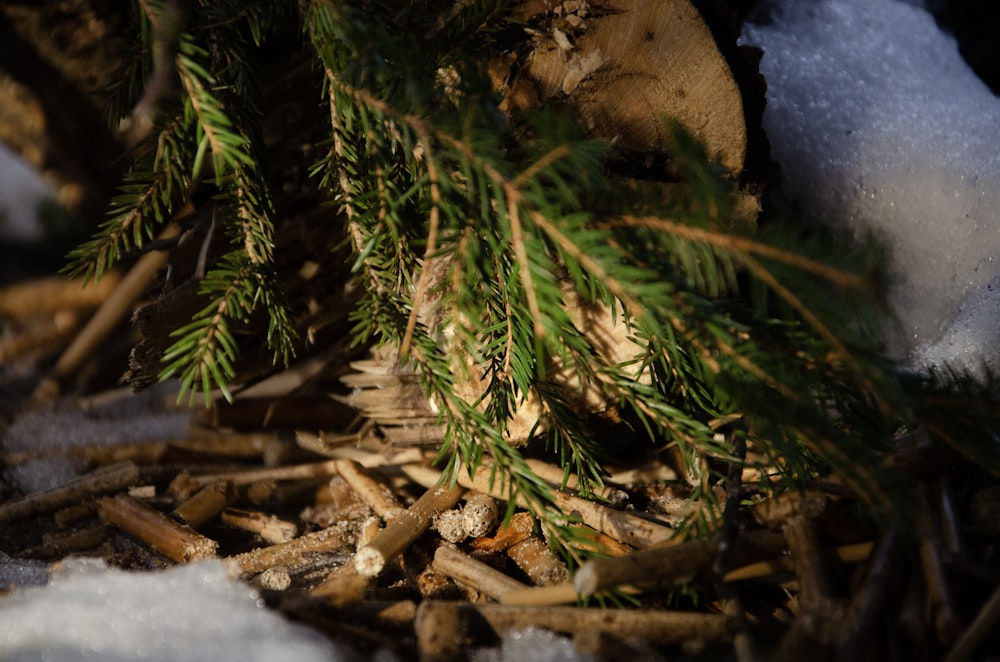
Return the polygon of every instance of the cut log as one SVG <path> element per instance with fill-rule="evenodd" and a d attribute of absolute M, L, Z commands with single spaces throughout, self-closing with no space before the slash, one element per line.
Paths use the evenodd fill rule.
<path fill-rule="evenodd" d="M 525 56 L 494 63 L 491 73 L 496 85 L 507 92 L 503 110 L 515 115 L 545 104 L 560 103 L 570 107 L 587 133 L 631 152 L 649 154 L 666 152 L 669 147 L 669 122 L 677 122 L 706 145 L 708 155 L 737 175 L 742 170 L 747 150 L 747 131 L 740 89 L 702 14 L 687 0 L 565 0 L 529 0 L 518 9 L 517 17 L 530 27 L 532 47 Z"/>
<path fill-rule="evenodd" d="M 709 25 L 690 0 L 525 0 L 514 9 L 514 21 L 523 27 L 524 43 L 506 43 L 507 55 L 498 55 L 488 66 L 493 85 L 504 96 L 500 107 L 515 124 L 524 113 L 544 106 L 564 108 L 590 136 L 610 141 L 621 158 L 669 159 L 672 137 L 671 123 L 677 123 L 705 145 L 707 154 L 740 180 L 748 160 L 748 130 L 741 88 Z M 413 430 L 421 429 L 432 442 L 444 438 L 436 417 L 444 403 L 428 400 L 415 375 L 398 368 L 394 352 L 382 348 L 368 361 L 352 364 L 359 374 L 342 378 L 354 391 L 343 399 L 382 426 L 388 439 L 416 441 Z M 565 307 L 576 327 L 584 331 L 598 358 L 608 366 L 631 365 L 633 379 L 649 382 L 650 376 L 637 361 L 646 349 L 634 341 L 624 308 L 585 303 L 564 283 Z M 437 328 L 433 301 L 424 301 L 420 320 L 449 344 L 455 379 L 454 394 L 485 409 L 490 400 L 487 370 L 453 342 L 454 330 Z M 562 396 L 579 414 L 612 420 L 617 413 L 601 384 L 582 382 L 574 368 L 553 358 L 546 371 L 551 382 L 563 388 Z M 542 430 L 543 405 L 535 393 L 528 393 L 509 416 L 506 432 L 509 443 L 520 445 Z M 760 209 L 756 191 L 736 194 L 734 217 L 751 223 Z M 734 32 L 718 29 L 731 58 L 737 58 Z M 434 260 L 423 268 L 446 273 L 447 260 Z M 742 60 L 742 78 L 753 77 Z M 435 273 L 431 281 L 447 277 Z"/>

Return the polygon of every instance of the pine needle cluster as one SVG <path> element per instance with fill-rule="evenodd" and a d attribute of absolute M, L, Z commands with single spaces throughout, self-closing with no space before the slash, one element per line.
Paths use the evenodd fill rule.
<path fill-rule="evenodd" d="M 146 245 L 201 181 L 216 186 L 231 250 L 208 267 L 200 286 L 206 306 L 174 334 L 175 342 L 163 357 L 162 378 L 177 377 L 190 392 L 229 388 L 240 355 L 230 326 L 262 310 L 270 320 L 266 339 L 277 363 L 289 361 L 294 334 L 274 270 L 274 212 L 262 158 L 257 75 L 251 52 L 274 30 L 293 22 L 315 63 L 317 110 L 329 125 L 329 140 L 311 172 L 341 213 L 354 254 L 353 271 L 365 293 L 353 314 L 356 342 L 391 349 L 401 368 L 417 374 L 446 431 L 440 455 L 450 476 L 488 462 L 511 494 L 541 514 L 549 503 L 550 487 L 530 470 L 509 429 L 512 416 L 529 398 L 540 403 L 535 435 L 588 490 L 601 484 L 605 454 L 562 381 L 554 378 L 554 366 L 593 388 L 651 439 L 680 449 L 695 495 L 710 506 L 727 463 L 759 467 L 764 491 L 835 471 L 880 511 L 894 512 L 900 504 L 882 459 L 900 426 L 924 424 L 961 451 L 995 463 L 996 452 L 975 446 L 920 402 L 944 392 L 881 358 L 873 303 L 878 281 L 879 253 L 774 220 L 765 227 L 737 219 L 738 183 L 704 156 L 697 143 L 678 130 L 671 157 L 679 182 L 645 187 L 615 174 L 611 146 L 589 139 L 562 113 L 545 110 L 511 120 L 503 116 L 483 62 L 513 26 L 503 0 L 476 0 L 454 4 L 318 0 L 296 3 L 193 2 L 182 13 L 174 3 L 140 0 L 135 5 L 143 50 L 126 71 L 110 105 L 114 121 L 134 117 L 158 70 L 169 65 L 180 85 L 158 103 L 154 129 L 133 151 L 134 163 L 96 237 L 75 251 L 70 272 L 96 278 L 125 254 Z M 612 312 L 627 329 L 637 351 L 627 362 L 608 364 L 566 304 L 571 300 Z M 689 535 L 714 529 L 718 508 L 693 510 Z M 473 378 L 485 386 L 478 398 L 466 397 L 458 383 Z M 548 518 L 557 543 L 572 536 L 562 519 Z M 747 437 L 748 454 L 733 453 L 732 430 Z M 990 388 L 976 388 L 975 399 L 982 402 Z M 456 351 L 469 360 L 457 370 Z"/>

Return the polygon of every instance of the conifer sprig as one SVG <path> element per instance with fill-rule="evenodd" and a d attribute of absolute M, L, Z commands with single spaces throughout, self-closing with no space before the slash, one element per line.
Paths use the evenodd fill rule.
<path fill-rule="evenodd" d="M 298 3 L 191 2 L 171 50 L 156 46 L 155 17 L 174 3 L 138 2 L 143 44 L 114 105 L 120 118 L 143 91 L 134 81 L 155 75 L 158 53 L 170 52 L 176 91 L 159 105 L 154 136 L 134 146 L 134 164 L 97 235 L 73 254 L 72 272 L 96 278 L 124 255 L 145 245 L 200 185 L 216 187 L 213 203 L 230 244 L 212 258 L 198 288 L 204 304 L 190 322 L 179 323 L 160 377 L 180 377 L 185 393 L 227 388 L 237 373 L 241 334 L 266 315 L 268 345 L 279 363 L 292 356 L 292 323 L 275 274 L 275 221 L 260 135 L 260 102 L 252 53 L 273 29 L 295 22 L 312 57 L 324 104 L 316 111 L 330 127 L 324 155 L 310 171 L 340 210 L 354 251 L 354 274 L 365 293 L 352 315 L 356 342 L 374 346 L 420 377 L 426 399 L 446 431 L 440 454 L 449 478 L 487 463 L 514 503 L 526 504 L 540 515 L 554 543 L 568 550 L 576 539 L 572 522 L 544 515 L 554 489 L 531 471 L 517 443 L 535 436 L 588 491 L 601 484 L 606 454 L 589 428 L 586 399 L 611 405 L 635 428 L 680 451 L 694 498 L 701 500 L 684 525 L 687 535 L 711 531 L 719 514 L 713 488 L 723 463 L 738 463 L 723 432 L 732 423 L 745 427 L 751 463 L 763 472 L 761 491 L 801 484 L 820 472 L 835 470 L 882 512 L 893 512 L 899 494 L 880 460 L 898 427 L 917 422 L 962 453 L 987 463 L 996 450 L 963 441 L 978 419 L 996 414 L 992 404 L 949 421 L 947 388 L 912 376 L 880 357 L 871 294 L 879 279 L 877 254 L 805 241 L 799 225 L 784 234 L 734 220 L 736 184 L 679 132 L 671 157 L 680 180 L 667 196 L 659 184 L 624 183 L 614 174 L 613 147 L 590 140 L 562 113 L 545 111 L 505 118 L 482 61 L 510 21 L 503 0 L 476 0 L 448 5 L 321 0 Z M 584 311 L 605 314 L 631 337 L 630 356 L 609 361 L 588 331 Z M 968 388 L 972 401 L 989 401 L 990 384 Z"/>
<path fill-rule="evenodd" d="M 400 356 L 422 375 L 429 400 L 437 404 L 449 432 L 445 450 L 469 469 L 488 456 L 496 470 L 510 476 L 511 487 L 544 504 L 545 492 L 518 474 L 518 452 L 505 441 L 510 417 L 532 397 L 542 404 L 537 428 L 586 488 L 600 484 L 601 457 L 582 421 L 547 375 L 555 364 L 574 371 L 581 382 L 597 384 L 607 398 L 636 413 L 651 432 L 684 448 L 694 475 L 707 457 L 732 460 L 703 417 L 729 415 L 750 404 L 743 391 L 765 388 L 796 402 L 806 420 L 825 420 L 828 414 L 809 400 L 803 385 L 817 377 L 798 356 L 800 326 L 773 324 L 766 352 L 748 338 L 758 324 L 768 322 L 751 308 L 737 304 L 740 273 L 748 275 L 787 304 L 860 379 L 865 372 L 834 333 L 754 255 L 830 281 L 841 289 L 861 289 L 866 283 L 857 275 L 720 226 L 729 213 L 726 189 L 707 167 L 690 177 L 708 183 L 701 211 L 657 208 L 650 216 L 602 213 L 597 197 L 613 190 L 601 160 L 604 147 L 575 137 L 566 124 L 544 114 L 527 120 L 532 137 L 511 150 L 503 145 L 508 135 L 478 91 L 452 78 L 446 87 L 430 74 L 418 85 L 419 74 L 441 69 L 418 61 L 413 53 L 377 51 L 406 41 L 378 37 L 379 20 L 369 17 L 362 34 L 353 34 L 341 13 L 350 3 L 315 2 L 309 34 L 325 69 L 334 138 L 329 159 L 318 169 L 343 203 L 370 296 L 358 315 L 360 335 L 396 345 Z M 637 343 L 635 361 L 652 368 L 653 385 L 636 382 L 636 371 L 595 361 L 595 348 L 567 311 L 566 276 L 584 305 L 621 306 L 619 314 L 647 344 Z M 806 424 L 791 427 L 778 441 L 758 440 L 783 450 L 804 442 L 836 467 L 850 469 L 851 455 Z M 454 385 L 479 370 L 484 389 L 472 403 Z M 703 497 L 710 498 L 707 469 L 693 479 Z M 448 352 L 469 355 L 468 365 L 457 365 Z M 855 481 L 861 490 L 874 479 L 864 474 Z M 406 72 L 392 67 L 392 62 L 407 62 Z M 669 219 L 684 212 L 685 222 Z M 442 341 L 442 328 L 452 340 Z"/>
<path fill-rule="evenodd" d="M 209 392 L 219 387 L 227 399 L 240 349 L 232 325 L 246 323 L 257 309 L 266 309 L 268 320 L 267 345 L 273 350 L 275 362 L 287 362 L 292 353 L 294 330 L 273 268 L 274 210 L 262 166 L 258 135 L 260 116 L 256 77 L 244 49 L 246 30 L 258 44 L 264 37 L 265 20 L 274 10 L 241 3 L 223 3 L 193 6 L 188 17 L 169 3 L 139 2 L 143 53 L 172 53 L 171 67 L 180 93 L 178 101 L 164 100 L 153 140 L 135 146 L 137 157 L 109 212 L 109 217 L 91 240 L 72 252 L 68 272 L 95 279 L 132 250 L 139 249 L 190 199 L 193 189 L 209 181 L 217 188 L 217 213 L 233 247 L 213 264 L 199 284 L 199 293 L 207 302 L 188 324 L 183 324 L 171 334 L 176 340 L 165 352 L 160 378 L 180 377 L 182 393 L 201 391 L 210 403 Z M 158 29 L 165 20 L 181 21 L 175 50 L 157 50 Z M 128 84 L 113 108 L 131 108 L 141 91 Z M 135 63 L 127 65 L 135 79 Z M 226 45 L 219 49 L 217 39 Z"/>

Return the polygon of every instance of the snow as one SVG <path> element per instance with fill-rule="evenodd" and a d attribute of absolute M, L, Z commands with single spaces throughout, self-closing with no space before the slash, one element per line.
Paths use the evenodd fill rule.
<path fill-rule="evenodd" d="M 74 560 L 64 562 L 47 587 L 27 587 L 0 600 L 0 660 L 52 660 L 57 662 L 135 660 L 154 662 L 228 662 L 261 662 L 277 660 L 329 662 L 357 659 L 351 651 L 341 650 L 318 633 L 306 627 L 289 622 L 265 606 L 252 588 L 229 577 L 218 559 L 154 572 L 129 572 L 108 568 L 98 560 Z"/>
<path fill-rule="evenodd" d="M 826 222 L 843 223 L 858 235 L 872 232 L 890 248 L 890 312 L 899 321 L 889 349 L 915 369 L 924 370 L 951 364 L 981 375 L 983 363 L 1000 370 L 1000 355 L 993 349 L 1000 338 L 1000 218 L 1000 102 L 964 63 L 953 39 L 942 32 L 926 9 L 896 0 L 777 0 L 769 21 L 745 27 L 743 40 L 764 50 L 761 68 L 768 86 L 765 122 L 775 159 L 781 164 L 787 194 Z"/>
<path fill-rule="evenodd" d="M 0 446 L 6 453 L 36 455 L 37 459 L 28 459 L 5 471 L 4 475 L 24 492 L 33 492 L 52 488 L 63 484 L 77 475 L 85 464 L 64 451 L 73 448 L 122 445 L 163 441 L 175 441 L 190 438 L 193 411 L 173 406 L 177 387 L 176 383 L 165 383 L 137 394 L 125 389 L 107 402 L 88 404 L 68 398 L 22 411 L 1 436 Z"/>
<path fill-rule="evenodd" d="M 482 649 L 471 655 L 471 662 L 517 662 L 528 660 L 535 662 L 595 662 L 594 656 L 579 654 L 570 640 L 540 628 L 530 627 L 522 629 L 514 629 L 501 636 L 501 645 L 497 648 Z"/>
<path fill-rule="evenodd" d="M 14 152 L 0 141 L 0 239 L 27 241 L 39 238 L 41 231 L 41 224 L 38 217 L 39 208 L 45 202 L 53 198 L 53 191 L 38 174 Z"/>
<path fill-rule="evenodd" d="M 20 587 L 47 584 L 49 577 L 49 564 L 39 560 L 14 558 L 0 551 L 0 588 L 13 587 Z"/>

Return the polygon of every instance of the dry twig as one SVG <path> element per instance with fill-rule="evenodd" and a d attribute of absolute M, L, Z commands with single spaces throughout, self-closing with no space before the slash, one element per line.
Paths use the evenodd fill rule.
<path fill-rule="evenodd" d="M 404 509 L 403 505 L 399 502 L 388 487 L 371 476 L 367 469 L 358 462 L 351 459 L 339 459 L 334 461 L 335 468 L 344 479 L 361 497 L 372 509 L 377 515 L 387 522 L 400 514 Z"/>
<path fill-rule="evenodd" d="M 435 552 L 433 566 L 437 571 L 469 586 L 483 594 L 495 599 L 500 599 L 504 594 L 529 588 L 525 585 L 488 565 L 469 556 L 449 545 L 442 545 Z"/>
<path fill-rule="evenodd" d="M 135 464 L 128 462 L 109 467 L 105 467 L 80 477 L 56 488 L 29 495 L 17 500 L 9 502 L 0 506 L 0 523 L 10 522 L 42 514 L 101 495 L 126 489 L 139 481 L 139 469 Z"/>
<path fill-rule="evenodd" d="M 102 518 L 131 535 L 145 542 L 168 558 L 178 563 L 185 563 L 214 556 L 218 546 L 216 542 L 197 533 L 191 529 L 172 520 L 162 513 L 151 508 L 134 498 L 124 494 L 113 497 L 103 497 L 98 500 L 98 507 Z"/>
<path fill-rule="evenodd" d="M 152 251 L 141 257 L 63 353 L 56 364 L 33 394 L 36 399 L 47 400 L 57 396 L 63 384 L 97 348 L 107 335 L 128 314 L 133 303 L 144 294 L 157 274 L 167 261 L 167 253 L 162 251 Z M 160 240 L 174 238 L 180 232 L 177 223 L 169 223 L 160 236 Z"/>
<path fill-rule="evenodd" d="M 583 564 L 577 572 L 573 582 L 577 590 L 584 597 L 602 591 L 629 584 L 642 583 L 653 583 L 668 584 L 686 581 L 709 568 L 713 563 L 717 544 L 716 540 L 705 540 L 641 550 L 625 556 L 591 560 Z M 735 553 L 739 554 L 750 550 L 761 551 L 770 549 L 771 555 L 777 555 L 784 547 L 783 536 L 767 531 L 757 531 L 744 534 L 737 543 Z"/>
<path fill-rule="evenodd" d="M 619 541 L 634 547 L 643 548 L 669 540 L 675 531 L 669 527 L 622 511 L 591 502 L 586 499 L 559 491 L 554 491 L 554 504 L 564 515 L 579 517 L 585 524 Z M 479 467 L 471 478 L 465 470 L 458 473 L 458 483 L 463 486 L 505 501 L 510 497 L 507 487 L 498 481 L 491 481 L 491 468 L 484 465 Z M 406 466 L 403 470 L 420 483 L 432 475 L 441 476 L 438 472 L 423 466 Z M 527 504 L 518 501 L 518 505 L 524 508 Z"/>
<path fill-rule="evenodd" d="M 273 544 L 280 544 L 289 542 L 295 538 L 298 532 L 298 528 L 296 524 L 265 513 L 228 507 L 221 512 L 221 519 L 224 523 L 253 533 L 260 536 L 264 540 Z"/>
<path fill-rule="evenodd" d="M 374 539 L 365 547 L 359 550 L 355 556 L 354 563 L 359 574 L 366 577 L 373 577 L 379 574 L 388 562 L 399 554 L 429 528 L 433 515 L 450 508 L 456 503 L 463 491 L 457 486 L 452 488 L 436 487 L 430 489 L 409 508 L 400 514 Z"/>
<path fill-rule="evenodd" d="M 424 601 L 417 608 L 417 620 L 440 621 L 430 616 L 438 610 L 457 610 L 457 618 L 447 618 L 459 628 L 465 623 L 485 621 L 497 633 L 532 627 L 539 627 L 562 633 L 573 635 L 590 630 L 605 632 L 623 640 L 640 639 L 653 644 L 672 645 L 694 642 L 715 643 L 729 640 L 728 619 L 723 615 L 653 610 L 620 610 L 596 608 L 556 607 L 530 607 L 486 604 L 478 605 Z M 442 636 L 428 628 L 418 628 L 418 639 L 422 632 Z M 464 631 L 460 629 L 458 636 L 462 639 Z"/>
<path fill-rule="evenodd" d="M 311 552 L 329 552 L 344 548 L 348 545 L 343 530 L 337 527 L 332 527 L 301 536 L 288 542 L 267 547 L 229 557 L 225 560 L 225 564 L 236 574 L 252 575 L 270 568 L 292 562 Z"/>
<path fill-rule="evenodd" d="M 568 582 L 570 577 L 567 566 L 553 554 L 546 543 L 538 537 L 531 536 L 507 549 L 507 554 L 532 581 L 536 586 L 549 586 L 561 584 Z"/>
<path fill-rule="evenodd" d="M 206 486 L 177 506 L 171 515 L 194 529 L 198 529 L 220 513 L 227 505 L 233 494 L 233 485 L 227 481 L 220 481 Z"/>

